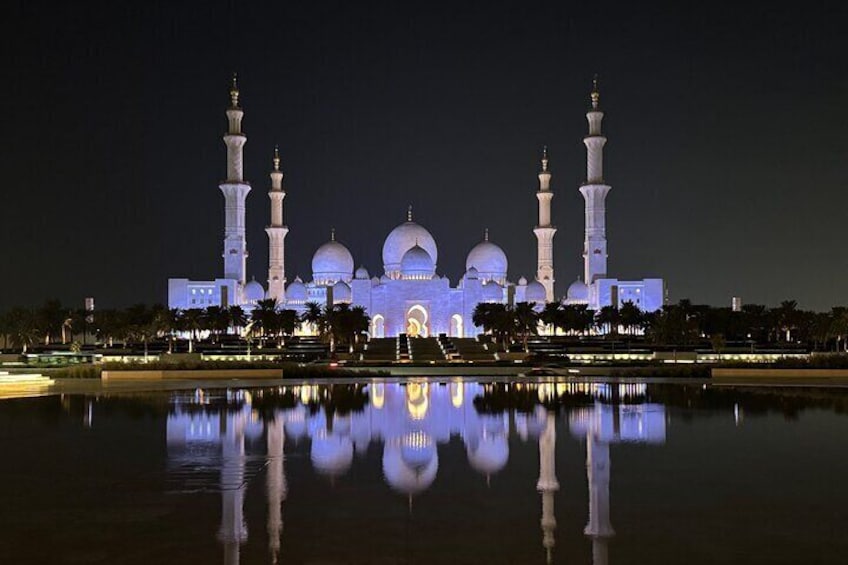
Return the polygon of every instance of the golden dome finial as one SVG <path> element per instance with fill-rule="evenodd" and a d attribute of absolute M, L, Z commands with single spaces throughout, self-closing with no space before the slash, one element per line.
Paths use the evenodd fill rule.
<path fill-rule="evenodd" d="M 407 220 L 408 222 L 412 222 L 413 220 L 413 207 L 411 203 L 408 207 Z"/>
<path fill-rule="evenodd" d="M 542 166 L 542 172 L 547 172 L 548 170 L 549 161 L 548 154 L 548 150 L 547 145 L 543 145 L 543 150 L 541 162 Z"/>
<path fill-rule="evenodd" d="M 232 108 L 238 108 L 239 104 L 239 90 L 237 77 L 237 73 L 233 72 L 232 85 L 230 90 L 231 104 Z"/>
<path fill-rule="evenodd" d="M 489 232 L 488 228 L 484 228 L 484 241 L 489 241 Z"/>
<path fill-rule="evenodd" d="M 273 161 L 274 171 L 279 171 L 280 169 L 280 161 L 278 145 L 275 145 L 274 152 Z"/>
<path fill-rule="evenodd" d="M 335 227 L 331 228 L 331 241 L 335 241 Z"/>
<path fill-rule="evenodd" d="M 598 76 L 599 75 L 595 74 L 593 80 L 593 86 L 592 91 L 590 95 L 591 100 L 593 109 L 599 109 L 599 103 L 600 95 L 598 83 Z"/>

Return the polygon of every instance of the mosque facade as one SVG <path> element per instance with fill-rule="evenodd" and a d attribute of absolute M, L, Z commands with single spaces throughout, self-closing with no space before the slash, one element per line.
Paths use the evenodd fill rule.
<path fill-rule="evenodd" d="M 289 229 L 284 223 L 283 206 L 285 194 L 278 150 L 274 151 L 269 194 L 270 203 L 268 287 L 254 280 L 247 281 L 247 244 L 245 232 L 245 200 L 251 188 L 243 177 L 243 149 L 247 139 L 242 130 L 243 110 L 239 104 L 239 91 L 235 78 L 230 92 L 231 104 L 226 112 L 229 128 L 223 139 L 227 147 L 227 179 L 218 185 L 225 199 L 224 277 L 210 280 L 168 279 L 168 307 L 181 309 L 239 305 L 250 311 L 261 299 L 274 299 L 280 307 L 305 312 L 308 303 L 327 305 L 346 304 L 363 307 L 371 319 L 371 337 L 448 335 L 454 337 L 475 337 L 482 329 L 473 325 L 472 314 L 478 303 L 512 304 L 529 301 L 539 307 L 558 300 L 554 293 L 554 237 L 556 230 L 551 218 L 551 173 L 546 149 L 542 157 L 538 192 L 538 223 L 533 231 L 537 241 L 537 271 L 532 282 L 521 276 L 517 281 L 509 280 L 507 255 L 487 234 L 466 255 L 466 270 L 456 285 L 437 272 L 438 246 L 430 231 L 414 220 L 412 207 L 408 209 L 406 220 L 390 231 L 382 246 L 383 274 L 374 277 L 363 267 L 355 269 L 354 257 L 332 231 L 330 239 L 316 250 L 311 261 L 312 277 L 305 281 L 297 276 L 287 284 L 285 264 L 285 239 Z M 665 290 L 663 279 L 621 280 L 607 276 L 607 249 L 605 225 L 605 198 L 611 187 L 603 182 L 603 147 L 607 139 L 601 134 L 602 111 L 599 106 L 599 94 L 596 81 L 591 96 L 592 106 L 587 115 L 590 134 L 583 140 L 587 148 L 587 181 L 579 188 L 585 199 L 584 279 L 573 282 L 561 302 L 569 304 L 585 304 L 594 309 L 630 301 L 646 312 L 658 309 L 664 304 Z"/>

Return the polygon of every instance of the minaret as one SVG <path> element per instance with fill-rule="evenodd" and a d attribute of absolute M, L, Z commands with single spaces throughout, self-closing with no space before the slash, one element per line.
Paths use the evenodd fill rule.
<path fill-rule="evenodd" d="M 539 204 L 538 224 L 534 230 L 537 240 L 537 271 L 536 278 L 544 287 L 546 291 L 546 302 L 554 302 L 553 244 L 553 239 L 557 230 L 551 223 L 551 201 L 554 195 L 550 189 L 551 174 L 548 166 L 549 162 L 548 158 L 547 147 L 544 147 L 541 162 L 541 170 L 538 175 L 539 181 L 539 189 L 536 194 Z"/>
<path fill-rule="evenodd" d="M 611 187 L 603 182 L 603 148 L 607 140 L 601 133 L 601 123 L 604 115 L 599 106 L 599 95 L 597 75 L 593 82 L 593 89 L 590 96 L 591 108 L 586 114 L 589 125 L 589 134 L 583 139 L 587 149 L 587 173 L 586 180 L 580 188 L 585 201 L 584 280 L 585 284 L 591 286 L 596 279 L 607 277 L 607 243 L 605 231 L 605 198 Z"/>
<path fill-rule="evenodd" d="M 271 188 L 268 193 L 271 201 L 271 223 L 265 230 L 269 238 L 268 297 L 274 299 L 279 305 L 285 301 L 285 238 L 289 229 L 284 225 L 283 208 L 283 203 L 286 193 L 282 187 L 283 173 L 280 169 L 280 160 L 278 148 L 275 146 L 273 161 L 273 169 L 270 174 L 271 182 Z"/>
<path fill-rule="evenodd" d="M 546 560 L 548 564 L 552 563 L 553 551 L 555 544 L 554 531 L 557 526 L 554 509 L 554 494 L 559 488 L 555 470 L 556 424 L 553 412 L 546 412 L 546 426 L 539 439 L 540 465 L 540 474 L 536 489 L 542 494 L 542 513 L 541 526 L 543 533 L 543 546 L 546 552 Z"/>
<path fill-rule="evenodd" d="M 223 254 L 224 262 L 224 278 L 237 280 L 242 287 L 246 281 L 246 261 L 248 254 L 246 245 L 245 224 L 245 199 L 251 188 L 243 177 L 243 147 L 247 138 L 242 132 L 243 111 L 239 105 L 239 90 L 235 74 L 230 92 L 231 105 L 226 112 L 229 128 L 223 139 L 227 147 L 227 177 L 219 186 L 225 198 L 225 233 Z M 240 290 L 236 294 L 236 303 L 241 303 Z"/>

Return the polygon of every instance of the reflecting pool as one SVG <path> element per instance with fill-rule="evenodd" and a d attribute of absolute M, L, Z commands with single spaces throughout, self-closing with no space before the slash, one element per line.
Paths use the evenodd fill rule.
<path fill-rule="evenodd" d="M 848 563 L 848 486 L 848 394 L 839 389 L 769 388 L 606 382 L 480 382 L 457 379 L 415 379 L 404 382 L 372 381 L 343 384 L 58 395 L 0 401 L 0 434 L 5 452 L 0 467 L 0 560 L 4 563 L 356 564 L 509 563 L 615 564 L 676 563 Z"/>

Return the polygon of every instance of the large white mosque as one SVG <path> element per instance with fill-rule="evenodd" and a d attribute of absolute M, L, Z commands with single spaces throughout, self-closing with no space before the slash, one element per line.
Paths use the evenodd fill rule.
<path fill-rule="evenodd" d="M 239 104 L 240 93 L 235 78 L 230 92 L 231 104 L 226 113 L 229 127 L 224 139 L 227 149 L 227 178 L 219 187 L 225 198 L 224 277 L 205 281 L 169 278 L 168 307 L 184 309 L 239 305 L 251 310 L 260 299 L 273 298 L 281 307 L 302 312 L 310 301 L 323 305 L 346 303 L 364 308 L 371 319 L 371 337 L 390 337 L 405 333 L 413 337 L 445 334 L 454 337 L 474 337 L 482 330 L 471 323 L 473 310 L 480 303 L 512 304 L 529 301 L 539 306 L 559 299 L 554 294 L 555 279 L 553 241 L 556 230 L 551 217 L 551 176 L 547 151 L 542 154 L 538 192 L 538 224 L 534 230 L 537 241 L 537 271 L 532 282 L 521 276 L 515 283 L 508 277 L 508 256 L 487 235 L 469 251 L 466 260 L 466 271 L 455 286 L 437 271 L 438 247 L 429 230 L 414 221 L 412 206 L 408 210 L 406 220 L 389 232 L 382 247 L 383 275 L 374 277 L 363 267 L 354 270 L 355 261 L 349 249 L 331 233 L 330 240 L 319 247 L 313 255 L 311 280 L 305 281 L 297 276 L 286 286 L 285 239 L 289 228 L 284 224 L 283 205 L 285 194 L 279 154 L 275 148 L 269 193 L 270 204 L 268 287 L 247 278 L 247 246 L 245 230 L 245 200 L 252 187 L 243 177 L 243 149 L 247 138 L 242 129 L 243 110 Z M 607 140 L 601 132 L 600 94 L 595 80 L 588 113 L 589 133 L 583 140 L 587 148 L 587 176 L 580 189 L 585 201 L 584 278 L 571 284 L 562 302 L 568 304 L 585 304 L 593 310 L 630 301 L 644 311 L 661 309 L 666 294 L 663 279 L 621 280 L 608 276 L 605 219 L 605 199 L 611 188 L 603 178 L 603 148 Z"/>

